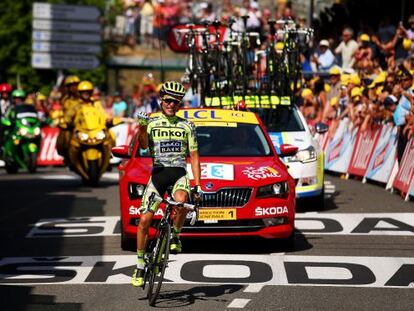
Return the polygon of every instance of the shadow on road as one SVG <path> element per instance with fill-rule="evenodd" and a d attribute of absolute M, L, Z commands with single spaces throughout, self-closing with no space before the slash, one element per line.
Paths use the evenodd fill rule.
<path fill-rule="evenodd" d="M 72 256 L 78 255 L 86 249 L 98 255 L 103 253 L 103 238 L 96 237 L 91 241 L 85 238 L 86 242 L 69 242 L 65 237 L 43 238 L 26 238 L 27 234 L 35 223 L 44 218 L 63 218 L 95 215 L 100 216 L 104 215 L 103 207 L 106 201 L 97 197 L 93 189 L 82 186 L 78 180 L 71 179 L 65 180 L 41 178 L 45 174 L 40 173 L 35 175 L 21 174 L 10 176 L 0 175 L 0 259 L 0 283 L 6 284 L 12 282 L 18 284 L 12 286 L 0 285 L 0 310 L 50 310 L 75 311 L 80 310 L 82 305 L 78 303 L 57 303 L 55 295 L 47 295 L 33 294 L 33 287 L 25 285 L 25 283 L 42 282 L 37 275 L 44 274 L 45 270 L 42 266 L 29 271 L 19 270 L 17 262 L 29 262 L 34 258 Z M 105 188 L 117 183 L 105 182 L 100 186 Z M 10 279 L 10 276 L 17 276 L 19 279 Z M 6 257 L 8 261 L 4 261 Z"/>
<path fill-rule="evenodd" d="M 184 290 L 178 290 L 162 291 L 159 295 L 157 299 L 156 307 L 161 308 L 177 308 L 192 305 L 197 301 L 201 301 L 205 300 L 211 302 L 211 301 L 222 302 L 227 302 L 227 300 L 219 297 L 227 294 L 231 294 L 239 291 L 245 287 L 241 285 L 218 285 L 216 286 L 212 285 L 210 286 L 198 286 L 194 287 Z M 142 298 L 141 300 L 146 300 L 146 298 Z"/>
<path fill-rule="evenodd" d="M 55 296 L 49 295 L 35 295 L 31 294 L 32 288 L 27 286 L 23 287 L 13 286 L 0 286 L 0 302 L 2 310 L 25 311 L 37 310 L 48 311 L 56 310 L 65 311 L 80 311 L 82 308 L 82 304 L 78 303 L 60 303 L 55 301 Z"/>

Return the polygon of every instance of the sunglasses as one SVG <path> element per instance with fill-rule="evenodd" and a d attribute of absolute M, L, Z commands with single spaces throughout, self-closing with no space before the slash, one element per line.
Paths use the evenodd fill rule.
<path fill-rule="evenodd" d="M 163 99 L 163 103 L 164 102 L 168 104 L 172 104 L 171 103 L 175 105 L 177 105 L 181 104 L 181 101 L 170 98 L 165 98 L 167 99 Z"/>

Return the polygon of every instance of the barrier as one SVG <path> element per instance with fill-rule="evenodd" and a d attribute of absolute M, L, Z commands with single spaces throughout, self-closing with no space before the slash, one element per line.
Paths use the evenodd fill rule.
<path fill-rule="evenodd" d="M 59 132 L 59 128 L 53 127 L 42 127 L 41 132 L 42 138 L 37 160 L 37 165 L 40 166 L 51 166 L 49 165 L 58 166 L 63 165 L 63 157 L 59 156 L 56 149 L 56 142 Z"/>
<path fill-rule="evenodd" d="M 378 142 L 374 151 L 366 173 L 363 179 L 368 179 L 384 183 L 388 182 L 391 176 L 392 171 L 396 161 L 397 133 L 397 127 L 393 127 L 390 125 L 383 125 Z"/>
<path fill-rule="evenodd" d="M 366 175 L 367 169 L 381 133 L 382 126 L 375 126 L 374 128 L 370 128 L 363 132 L 359 131 L 357 132 L 354 148 L 348 169 L 348 174 L 362 177 Z"/>
<path fill-rule="evenodd" d="M 393 186 L 394 189 L 397 189 L 403 193 L 408 193 L 409 191 L 412 184 L 414 173 L 414 137 L 407 143 L 400 165 L 399 170 L 394 181 Z M 408 194 L 407 195 L 406 199 L 408 199 Z"/>
<path fill-rule="evenodd" d="M 327 147 L 325 158 L 325 170 L 341 173 L 347 173 L 348 168 L 354 147 L 355 140 L 358 129 L 356 128 L 352 128 L 349 119 L 341 120 L 341 121 L 335 134 L 333 138 L 329 143 Z"/>

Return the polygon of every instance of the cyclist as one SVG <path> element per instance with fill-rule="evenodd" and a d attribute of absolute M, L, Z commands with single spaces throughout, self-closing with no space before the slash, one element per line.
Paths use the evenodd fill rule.
<path fill-rule="evenodd" d="M 78 93 L 78 87 L 80 80 L 78 76 L 73 75 L 66 77 L 64 82 L 67 92 L 67 93 L 63 98 L 61 102 L 62 106 L 63 116 L 63 120 L 68 119 L 67 114 L 76 106 L 80 103 L 80 99 Z M 69 142 L 71 137 L 71 132 L 67 125 L 63 122 L 61 125 L 61 131 L 60 131 L 57 139 L 56 146 L 58 154 L 64 157 L 66 161 Z"/>
<path fill-rule="evenodd" d="M 191 160 L 191 167 L 195 182 L 194 199 L 199 201 L 201 192 L 200 181 L 201 173 L 195 127 L 193 123 L 176 115 L 179 109 L 186 91 L 181 82 L 169 81 L 163 84 L 160 90 L 161 106 L 162 113 L 159 117 L 148 119 L 145 113 L 140 113 L 139 139 L 140 147 L 144 149 L 149 148 L 153 158 L 153 168 L 151 177 L 143 195 L 141 207 L 144 211 L 141 215 L 137 235 L 137 267 L 134 271 L 131 283 L 135 286 L 142 286 L 144 282 L 143 278 L 145 264 L 144 257 L 149 230 L 153 217 L 159 206 L 158 202 L 149 200 L 150 195 L 154 193 L 163 197 L 168 187 L 173 186 L 172 194 L 176 202 L 187 202 L 191 191 L 189 180 L 186 169 L 186 156 L 188 152 Z M 179 209 L 174 220 L 170 249 L 176 253 L 181 252 L 181 243 L 179 239 L 179 234 L 184 223 L 186 214 L 186 209 Z"/>

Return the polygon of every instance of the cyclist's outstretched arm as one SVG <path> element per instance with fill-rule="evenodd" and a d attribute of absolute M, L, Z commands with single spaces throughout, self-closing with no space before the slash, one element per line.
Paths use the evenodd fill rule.
<path fill-rule="evenodd" d="M 196 186 L 200 186 L 200 182 L 201 172 L 200 165 L 198 149 L 190 152 L 190 156 L 192 172 L 194 177 L 195 184 Z"/>

